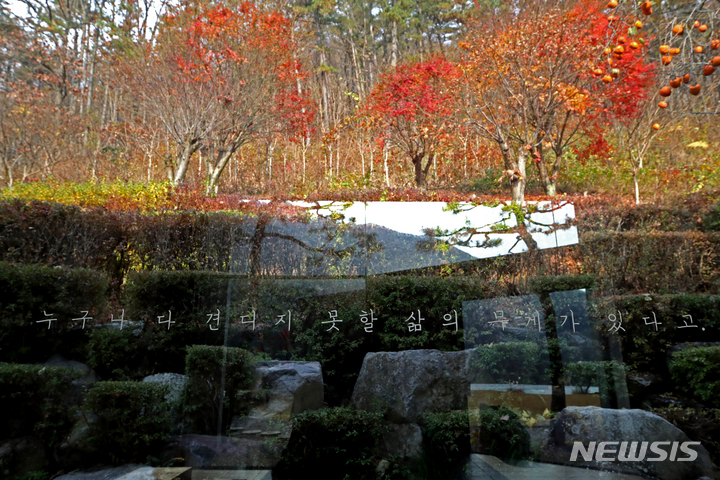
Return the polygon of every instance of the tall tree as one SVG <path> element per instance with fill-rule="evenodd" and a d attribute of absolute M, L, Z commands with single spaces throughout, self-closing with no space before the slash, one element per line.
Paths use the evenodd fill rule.
<path fill-rule="evenodd" d="M 610 65 L 604 68 L 597 65 L 597 59 L 603 54 L 606 25 L 599 23 L 604 17 L 595 4 L 529 2 L 520 10 L 505 11 L 502 16 L 484 17 L 472 26 L 468 39 L 460 45 L 466 53 L 463 63 L 467 82 L 465 116 L 478 134 L 494 142 L 502 154 L 513 201 L 522 202 L 527 178 L 527 166 L 530 158 L 536 163 L 546 194 L 555 195 L 557 178 L 564 164 L 564 149 L 591 119 L 608 110 L 608 103 L 618 102 L 628 89 L 626 78 L 633 78 L 635 71 L 620 76 L 620 70 Z M 545 147 L 553 150 L 555 158 L 551 164 L 544 151 Z M 643 92 L 633 91 L 628 97 Z M 640 44 L 632 43 L 633 47 L 640 48 Z M 636 84 L 638 90 L 645 83 Z"/>
<path fill-rule="evenodd" d="M 291 115 L 293 108 L 308 110 L 299 81 L 305 75 L 299 62 L 294 58 L 295 49 L 289 20 L 280 13 L 260 11 L 253 3 L 245 2 L 231 9 L 223 6 L 203 8 L 198 15 L 189 8 L 183 8 L 168 17 L 156 45 L 131 65 L 129 72 L 136 90 L 148 107 L 148 114 L 159 116 L 176 145 L 176 154 L 171 166 L 173 183 L 184 181 L 191 158 L 203 145 L 207 145 L 212 155 L 206 174 L 207 191 L 216 191 L 221 175 L 234 153 L 257 134 L 276 124 L 278 116 Z"/>
<path fill-rule="evenodd" d="M 459 78 L 462 72 L 452 63 L 438 55 L 421 62 L 402 64 L 392 71 L 382 76 L 380 81 L 368 98 L 362 110 L 362 114 L 372 119 L 381 139 L 400 149 L 410 160 L 414 168 L 415 183 L 419 187 L 425 186 L 428 173 L 439 150 L 451 133 L 451 125 L 455 116 Z"/>

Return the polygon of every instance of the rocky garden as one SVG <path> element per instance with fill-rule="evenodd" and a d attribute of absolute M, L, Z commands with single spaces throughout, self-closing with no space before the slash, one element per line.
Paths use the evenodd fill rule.
<path fill-rule="evenodd" d="M 246 212 L 177 211 L 147 214 L 19 200 L 0 202 L 0 399 L 0 473 L 12 480 L 120 478 L 150 467 L 176 478 L 197 478 L 188 471 L 271 471 L 272 478 L 292 479 L 317 470 L 319 478 L 473 478 L 467 467 L 470 454 L 496 457 L 514 466 L 536 462 L 673 480 L 717 478 L 720 461 L 720 273 L 720 205 L 698 195 L 670 206 L 617 207 L 600 199 L 574 198 L 575 217 L 564 228 L 577 228 L 578 242 L 552 248 L 534 248 L 525 228 L 538 210 L 505 210 L 517 223 L 503 232 L 527 239 L 527 251 L 477 259 L 465 256 L 457 238 L 437 234 L 410 238 L 336 215 L 314 217 L 260 205 Z M 448 215 L 458 205 L 448 202 Z"/>

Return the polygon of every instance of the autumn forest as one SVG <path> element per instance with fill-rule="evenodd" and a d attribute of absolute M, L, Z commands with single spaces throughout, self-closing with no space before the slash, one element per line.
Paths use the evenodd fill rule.
<path fill-rule="evenodd" d="M 207 195 L 234 193 L 251 196 L 301 196 L 316 192 L 405 189 L 473 191 L 522 202 L 526 194 L 550 196 L 578 193 L 612 193 L 640 201 L 677 194 L 720 190 L 720 71 L 720 5 L 717 1 L 531 0 L 504 2 L 492 0 L 276 0 L 208 2 L 200 0 L 15 0 L 0 9 L 0 186 L 14 190 L 35 183 L 63 184 L 73 182 L 181 185 Z"/>

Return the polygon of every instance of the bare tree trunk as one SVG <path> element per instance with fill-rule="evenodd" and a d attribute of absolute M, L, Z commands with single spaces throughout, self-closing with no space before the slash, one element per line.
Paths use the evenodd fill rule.
<path fill-rule="evenodd" d="M 198 140 L 193 138 L 187 138 L 184 143 L 180 152 L 180 154 L 176 161 L 176 169 L 171 182 L 176 185 L 185 181 L 185 178 L 191 157 L 197 150 L 199 146 Z"/>
<path fill-rule="evenodd" d="M 207 173 L 208 177 L 206 187 L 206 195 L 211 193 L 218 194 L 219 179 L 224 169 L 236 150 L 236 148 L 230 148 L 218 152 L 215 165 L 210 168 Z"/>
<path fill-rule="evenodd" d="M 389 189 L 390 186 L 389 174 L 388 167 L 388 158 L 389 152 L 386 145 L 384 147 L 384 162 L 385 178 L 386 184 Z"/>
<path fill-rule="evenodd" d="M 397 26 L 397 21 L 393 19 L 392 23 L 391 38 L 391 67 L 393 68 L 397 67 L 398 59 L 398 49 Z"/>

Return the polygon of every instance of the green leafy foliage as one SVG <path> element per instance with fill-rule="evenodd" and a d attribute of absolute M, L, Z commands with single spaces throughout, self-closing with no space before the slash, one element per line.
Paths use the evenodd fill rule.
<path fill-rule="evenodd" d="M 134 334 L 131 328 L 121 330 L 113 326 L 108 328 L 96 329 L 90 332 L 87 348 L 88 365 L 92 367 L 101 378 L 117 380 L 137 380 L 149 373 L 146 368 L 146 355 L 147 347 L 146 343 L 147 337 L 140 337 Z"/>
<path fill-rule="evenodd" d="M 51 266 L 84 267 L 103 271 L 113 278 L 121 279 L 124 267 L 122 253 L 127 229 L 120 215 L 99 208 L 85 209 L 75 206 L 12 199 L 0 200 L 0 259 L 18 263 L 43 263 Z"/>
<path fill-rule="evenodd" d="M 622 363 L 615 361 L 598 361 L 594 362 L 578 362 L 565 365 L 565 384 L 580 387 L 579 393 L 588 393 L 590 387 L 598 387 L 601 403 L 606 408 L 611 407 L 617 395 L 626 396 L 627 392 L 624 387 L 625 383 L 625 370 Z M 622 386 L 619 390 L 617 386 Z"/>
<path fill-rule="evenodd" d="M 293 417 L 293 433 L 279 463 L 273 471 L 273 478 L 286 479 L 297 478 L 298 472 L 307 472 L 321 469 L 323 478 L 330 480 L 372 479 L 376 478 L 375 469 L 380 460 L 378 453 L 379 443 L 388 429 L 382 418 L 382 413 L 359 411 L 349 407 L 334 407 L 312 411 L 308 411 Z"/>
<path fill-rule="evenodd" d="M 549 366 L 546 347 L 542 349 L 543 345 L 531 342 L 505 342 L 491 345 L 481 346 L 476 349 L 476 360 L 472 365 L 478 370 L 477 375 L 484 380 L 480 383 L 508 383 L 531 384 L 545 384 L 549 383 L 548 372 Z"/>
<path fill-rule="evenodd" d="M 660 416 L 679 428 L 693 441 L 700 441 L 708 451 L 713 462 L 717 465 L 720 460 L 720 409 L 714 408 L 685 408 L 675 405 L 664 408 L 656 408 L 651 411 Z"/>
<path fill-rule="evenodd" d="M 23 199 L 35 200 L 88 207 L 104 206 L 111 204 L 119 206 L 124 204 L 133 209 L 146 209 L 151 210 L 171 207 L 171 186 L 168 181 L 147 183 L 118 181 L 104 182 L 86 181 L 81 183 L 71 182 L 60 182 L 51 180 L 46 182 L 35 182 L 17 183 L 11 188 L 3 189 L 2 196 Z"/>
<path fill-rule="evenodd" d="M 90 431 L 92 441 L 109 460 L 118 461 L 144 461 L 147 455 L 159 446 L 170 430 L 170 410 L 165 398 L 169 390 L 168 386 L 152 383 L 104 381 L 93 385 L 86 398 L 86 408 L 97 416 L 97 421 L 91 424 Z"/>
<path fill-rule="evenodd" d="M 76 370 L 67 368 L 47 367 L 40 365 L 29 365 L 0 363 L 0 408 L 7 414 L 0 416 L 0 438 L 13 438 L 35 434 L 50 446 L 57 446 L 72 427 L 72 410 L 66 403 L 66 397 L 73 388 L 72 381 L 82 375 Z"/>
<path fill-rule="evenodd" d="M 465 464 L 470 453 L 470 435 L 467 411 L 452 411 L 437 413 L 426 413 L 421 415 L 419 421 L 422 431 L 425 453 L 431 478 L 453 478 Z"/>
<path fill-rule="evenodd" d="M 670 365 L 670 372 L 674 381 L 689 394 L 706 402 L 717 404 L 720 397 L 720 346 L 706 347 L 690 348 L 674 353 Z"/>
<path fill-rule="evenodd" d="M 618 309 L 623 312 L 623 331 L 618 332 L 622 346 L 624 363 L 632 369 L 654 373 L 666 378 L 670 376 L 667 367 L 667 353 L 673 345 L 689 341 L 697 341 L 698 331 L 702 331 L 702 341 L 720 341 L 720 333 L 717 328 L 720 324 L 720 298 L 716 295 L 689 294 L 685 295 L 636 295 L 613 298 L 611 302 L 600 299 L 594 307 L 597 317 L 604 320 L 611 313 L 617 314 Z M 602 336 L 617 335 L 608 331 L 607 323 L 596 324 Z M 651 322 L 658 321 L 657 330 L 653 324 L 646 325 L 646 321 Z M 698 327 L 690 328 L 677 328 L 692 324 Z"/>
<path fill-rule="evenodd" d="M 473 431 L 473 440 L 478 446 L 480 452 L 511 460 L 516 460 L 528 458 L 530 450 L 530 441 L 529 436 L 523 424 L 517 414 L 508 408 L 503 406 L 489 407 L 480 410 L 479 419 L 479 429 Z"/>
<path fill-rule="evenodd" d="M 51 267 L 40 265 L 15 265 L 0 261 L 0 361 L 37 362 L 45 361 L 57 348 L 67 348 L 62 342 L 67 342 L 66 334 L 73 328 L 80 327 L 80 322 L 72 322 L 73 318 L 83 317 L 83 311 L 88 311 L 90 317 L 97 319 L 104 310 L 108 297 L 108 277 L 101 273 L 87 269 L 72 269 L 61 267 Z M 55 318 L 54 322 L 35 323 L 48 318 Z"/>
<path fill-rule="evenodd" d="M 718 262 L 720 258 L 720 236 L 713 233 L 691 232 L 623 232 L 617 233 L 603 232 L 584 235 L 581 239 L 580 254 L 585 272 L 598 276 L 598 293 L 606 295 L 622 293 L 651 292 L 666 294 L 682 292 L 699 293 L 717 291 L 717 283 L 720 279 L 720 271 Z"/>
<path fill-rule="evenodd" d="M 152 270 L 148 271 L 133 272 L 129 277 L 125 291 L 127 302 L 126 319 L 144 322 L 143 341 L 152 346 L 153 361 L 166 371 L 183 372 L 187 346 L 195 344 L 220 344 L 224 338 L 219 332 L 210 330 L 207 324 L 209 314 L 215 314 L 218 308 L 226 306 L 228 293 L 239 303 L 238 297 L 244 298 L 246 294 L 241 292 L 248 282 L 226 274 L 203 271 L 179 271 Z M 160 324 L 157 316 L 164 316 L 164 321 L 174 321 L 168 329 L 166 324 Z M 222 308 L 222 319 L 224 323 L 226 315 L 234 315 L 235 311 L 228 312 Z"/>
<path fill-rule="evenodd" d="M 242 391 L 251 387 L 253 376 L 252 366 L 255 360 L 250 353 L 242 349 L 218 346 L 194 345 L 187 349 L 186 374 L 189 378 L 182 396 L 182 400 L 185 416 L 190 423 L 192 432 L 209 434 L 223 433 L 228 429 L 234 415 L 238 415 L 243 407 L 241 400 Z"/>

